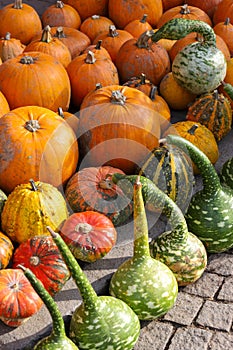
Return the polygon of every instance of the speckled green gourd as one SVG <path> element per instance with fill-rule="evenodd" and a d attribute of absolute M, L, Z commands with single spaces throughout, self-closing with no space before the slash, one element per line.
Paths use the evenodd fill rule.
<path fill-rule="evenodd" d="M 132 350 L 138 339 L 140 331 L 140 323 L 138 317 L 128 305 L 122 301 L 111 296 L 98 296 L 71 252 L 59 234 L 54 232 L 49 227 L 48 229 L 59 249 L 81 294 L 83 301 L 73 312 L 70 324 L 69 337 L 78 346 L 80 350 L 105 350 L 109 349 L 114 350 Z"/>
<path fill-rule="evenodd" d="M 179 286 L 187 285 L 194 282 L 201 277 L 206 267 L 207 261 L 207 255 L 206 250 L 203 244 L 195 235 L 188 231 L 186 221 L 179 207 L 162 191 L 149 179 L 142 176 L 141 175 L 140 180 L 142 184 L 142 194 L 144 202 L 158 210 L 159 209 L 168 219 L 171 229 L 161 234 L 150 242 L 150 252 L 151 256 L 167 265 L 173 272 L 177 280 Z M 122 177 L 120 174 L 114 174 L 113 179 L 124 192 L 128 191 L 127 195 L 130 196 L 130 189 L 135 181 L 136 177 L 135 175 L 127 175 Z"/>
<path fill-rule="evenodd" d="M 111 279 L 109 289 L 110 294 L 124 301 L 131 307 L 141 320 L 150 320 L 155 319 L 165 314 L 175 303 L 178 291 L 178 285 L 175 277 L 171 270 L 166 265 L 150 256 L 148 237 L 148 228 L 146 215 L 141 190 L 142 186 L 139 175 L 134 185 L 134 194 L 133 198 L 134 204 L 134 252 L 133 257 L 127 260 L 116 270 Z"/>
<path fill-rule="evenodd" d="M 193 20 L 181 18 L 174 18 L 163 25 L 159 30 L 155 32 L 151 39 L 156 42 L 161 39 L 169 39 L 178 40 L 193 32 L 200 33 L 203 37 L 203 42 L 195 42 L 184 47 L 176 56 L 172 64 L 172 72 L 176 81 L 182 86 L 192 93 L 200 95 L 200 94 L 212 91 L 218 87 L 225 77 L 227 68 L 224 54 L 216 47 L 216 36 L 213 29 L 205 22 L 198 20 Z"/>
<path fill-rule="evenodd" d="M 214 167 L 205 154 L 189 141 L 177 135 L 169 135 L 166 137 L 167 143 L 179 146 L 186 152 L 199 169 L 201 176 L 202 176 L 203 188 L 195 193 L 191 200 L 189 207 L 185 215 L 189 230 L 199 237 L 203 242 L 208 252 L 214 253 L 226 251 L 233 246 L 233 190 L 226 186 L 221 185 L 219 177 Z"/>
<path fill-rule="evenodd" d="M 33 350 L 78 350 L 78 347 L 66 336 L 64 321 L 56 303 L 52 297 L 47 291 L 44 287 L 41 281 L 37 279 L 37 278 L 31 270 L 21 265 L 17 266 L 23 270 L 25 275 L 30 282 L 33 287 L 43 301 L 49 312 L 52 318 L 53 322 L 53 328 L 51 334 L 45 338 L 41 339 L 33 348 Z"/>
<path fill-rule="evenodd" d="M 232 189 L 233 189 L 233 158 L 231 158 L 227 160 L 223 165 L 219 175 L 220 179 L 220 181 L 224 184 L 228 186 Z"/>

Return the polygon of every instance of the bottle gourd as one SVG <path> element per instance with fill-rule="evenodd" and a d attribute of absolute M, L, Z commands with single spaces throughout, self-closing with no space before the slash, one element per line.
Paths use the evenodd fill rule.
<path fill-rule="evenodd" d="M 85 275 L 72 253 L 59 234 L 54 232 L 49 226 L 48 229 L 62 255 L 81 294 L 83 301 L 74 311 L 71 318 L 69 333 L 69 338 L 78 346 L 80 350 L 88 349 L 95 350 L 104 350 L 108 349 L 115 350 L 132 350 L 138 339 L 140 331 L 140 323 L 138 317 L 128 305 L 122 301 L 111 296 L 98 296 Z"/>
<path fill-rule="evenodd" d="M 156 42 L 162 39 L 168 39 L 177 40 L 182 38 L 193 31 L 203 36 L 203 42 L 198 41 L 185 46 L 176 56 L 172 64 L 172 72 L 175 80 L 182 86 L 192 93 L 199 95 L 213 90 L 217 88 L 225 78 L 227 66 L 224 54 L 216 47 L 216 36 L 213 29 L 205 22 L 198 20 L 193 20 L 181 18 L 174 18 L 166 23 L 152 35 L 151 39 Z"/>
<path fill-rule="evenodd" d="M 110 294 L 126 302 L 131 307 L 141 320 L 151 320 L 163 315 L 174 305 L 178 292 L 178 285 L 175 277 L 171 270 L 166 265 L 150 256 L 148 237 L 148 227 L 144 204 L 141 191 L 142 185 L 140 181 L 140 176 L 137 176 L 134 185 L 134 192 L 133 196 L 134 206 L 134 250 L 133 257 L 127 260 L 122 264 L 118 268 L 113 275 L 110 282 L 109 290 Z"/>
<path fill-rule="evenodd" d="M 167 143 L 181 147 L 189 156 L 199 169 L 203 184 L 202 189 L 196 192 L 193 196 L 190 202 L 189 207 L 185 215 L 189 230 L 199 237 L 203 242 L 208 252 L 213 253 L 222 252 L 230 249 L 233 245 L 233 190 L 229 187 L 221 184 L 220 179 L 214 167 L 205 154 L 189 141 L 177 135 L 171 135 L 171 134 L 165 137 Z"/>
<path fill-rule="evenodd" d="M 170 198 L 149 179 L 141 175 L 140 180 L 142 184 L 142 194 L 145 205 L 149 204 L 150 207 L 163 213 L 167 218 L 171 229 L 161 234 L 150 242 L 150 253 L 152 257 L 160 261 L 169 267 L 175 276 L 179 286 L 187 285 L 194 282 L 202 276 L 207 264 L 207 255 L 206 250 L 203 244 L 195 235 L 188 231 L 187 224 L 183 214 L 181 210 L 174 201 Z M 137 175 L 128 175 L 114 174 L 112 180 L 116 182 L 129 197 L 132 196 L 130 189 L 135 181 Z"/>

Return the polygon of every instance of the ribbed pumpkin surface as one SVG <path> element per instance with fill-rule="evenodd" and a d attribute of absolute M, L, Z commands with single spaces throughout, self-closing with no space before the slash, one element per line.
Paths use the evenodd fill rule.
<path fill-rule="evenodd" d="M 210 130 L 212 131 L 215 137 L 216 141 L 220 141 L 231 129 L 232 119 L 232 111 L 229 100 L 225 98 L 223 94 L 219 94 L 216 89 L 214 92 L 208 93 L 201 96 L 195 100 L 193 104 L 189 107 L 187 112 L 186 119 L 192 121 L 199 122 L 204 125 Z"/>
<path fill-rule="evenodd" d="M 173 147 L 165 145 L 158 147 L 153 149 L 149 156 L 145 160 L 141 167 L 137 172 L 141 175 L 146 177 L 150 179 L 157 186 L 171 198 L 180 207 L 182 211 L 186 211 L 190 199 L 192 194 L 193 188 L 194 180 L 191 162 L 182 150 L 177 147 Z"/>

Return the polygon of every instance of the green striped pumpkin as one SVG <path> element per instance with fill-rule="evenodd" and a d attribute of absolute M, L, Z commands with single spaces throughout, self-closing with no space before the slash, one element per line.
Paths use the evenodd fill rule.
<path fill-rule="evenodd" d="M 224 54 L 216 47 L 216 36 L 213 29 L 205 22 L 198 20 L 193 20 L 181 18 L 174 18 L 167 22 L 158 30 L 154 34 L 151 39 L 156 42 L 161 39 L 169 39 L 178 40 L 193 32 L 200 33 L 203 37 L 203 42 L 198 42 L 192 43 L 184 47 L 176 56 L 172 65 L 172 72 L 176 81 L 182 86 L 192 93 L 199 95 L 213 90 L 217 88 L 225 78 L 227 66 Z"/>
<path fill-rule="evenodd" d="M 220 172 L 220 179 L 222 183 L 227 185 L 228 186 L 233 189 L 233 158 L 230 158 L 224 163 Z"/>
<path fill-rule="evenodd" d="M 137 170 L 137 174 L 144 176 L 152 181 L 155 185 L 172 199 L 180 208 L 184 212 L 186 211 L 193 193 L 194 179 L 192 164 L 184 151 L 178 147 L 169 145 L 162 145 L 152 150 L 142 164 Z M 151 209 L 148 204 L 148 209 Z"/>

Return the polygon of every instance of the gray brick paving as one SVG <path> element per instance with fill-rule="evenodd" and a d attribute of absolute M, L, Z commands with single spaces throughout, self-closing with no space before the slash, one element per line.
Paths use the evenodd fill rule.
<path fill-rule="evenodd" d="M 209 327 L 221 330 L 227 331 L 229 332 L 231 328 L 233 319 L 233 304 L 219 303 L 219 302 L 207 300 L 204 304 L 198 316 L 196 321 L 198 325 L 206 327 Z"/>
<path fill-rule="evenodd" d="M 210 340 L 212 336 L 212 332 L 207 330 L 196 328 L 192 328 L 186 327 L 188 328 L 178 328 L 171 341 L 171 343 L 168 349 L 169 350 L 207 350 L 208 348 L 208 343 Z"/>
<path fill-rule="evenodd" d="M 233 349 L 233 335 L 229 335 L 226 333 L 220 332 L 216 332 L 213 336 L 210 342 L 209 347 L 210 350 L 229 350 Z"/>
<path fill-rule="evenodd" d="M 214 254 L 210 256 L 208 262 L 207 271 L 211 272 L 216 273 L 223 276 L 229 276 L 233 275 L 233 255 L 228 253 L 221 253 L 217 254 Z"/>
<path fill-rule="evenodd" d="M 194 283 L 187 286 L 182 291 L 192 294 L 202 297 L 207 298 L 213 298 L 217 291 L 218 291 L 224 280 L 224 277 L 211 273 L 204 273 L 200 279 Z"/>
<path fill-rule="evenodd" d="M 233 302 L 233 277 L 229 277 L 225 278 L 224 282 L 221 288 L 217 297 L 218 300 L 222 300 L 226 301 Z"/>

